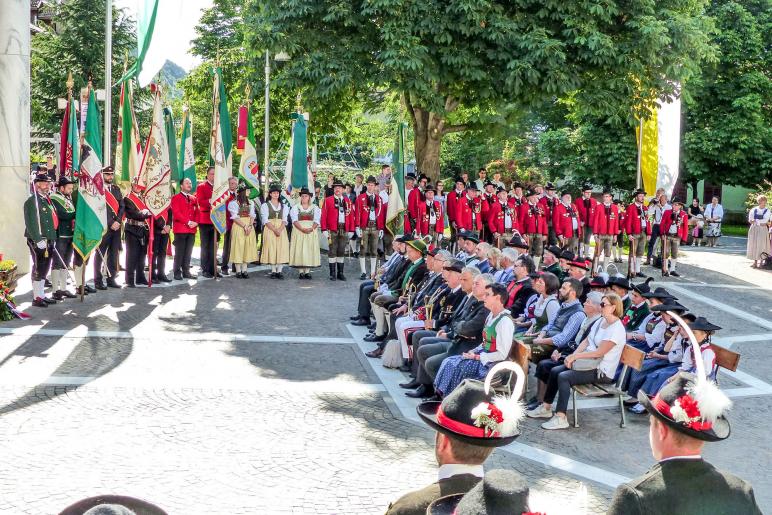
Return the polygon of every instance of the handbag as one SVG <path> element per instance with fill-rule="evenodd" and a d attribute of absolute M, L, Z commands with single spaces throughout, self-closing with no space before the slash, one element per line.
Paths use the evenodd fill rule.
<path fill-rule="evenodd" d="M 583 371 L 596 370 L 603 358 L 581 358 L 575 360 L 572 364 L 571 369 L 577 371 Z"/>

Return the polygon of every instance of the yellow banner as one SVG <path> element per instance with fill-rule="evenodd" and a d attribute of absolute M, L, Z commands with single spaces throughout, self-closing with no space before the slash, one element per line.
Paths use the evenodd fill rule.
<path fill-rule="evenodd" d="M 642 184 L 643 188 L 646 192 L 647 197 L 652 197 L 656 192 L 659 163 L 659 150 L 657 116 L 657 109 L 652 110 L 650 118 L 643 120 L 643 133 L 641 157 L 641 166 Z M 636 127 L 636 141 L 641 144 L 640 129 L 640 125 Z"/>

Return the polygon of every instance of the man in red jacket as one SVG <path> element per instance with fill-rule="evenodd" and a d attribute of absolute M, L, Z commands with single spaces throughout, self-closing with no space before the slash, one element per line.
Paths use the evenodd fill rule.
<path fill-rule="evenodd" d="M 520 232 L 518 217 L 514 199 L 510 199 L 504 188 L 499 188 L 497 195 L 497 201 L 491 206 L 488 221 L 488 226 L 493 238 L 494 244 L 500 249 L 505 248 L 515 232 Z"/>
<path fill-rule="evenodd" d="M 647 216 L 647 209 L 644 204 L 645 194 L 645 190 L 639 189 L 635 191 L 635 200 L 626 208 L 625 225 L 625 231 L 627 232 L 630 243 L 630 265 L 632 269 L 629 274 L 639 277 L 646 277 L 641 271 L 641 264 L 646 248 L 647 238 L 651 233 L 651 226 L 648 221 Z"/>
<path fill-rule="evenodd" d="M 491 181 L 486 181 L 484 185 L 484 190 L 481 195 L 481 210 L 483 227 L 480 236 L 481 241 L 484 241 L 488 243 L 493 243 L 493 237 L 488 224 L 492 206 L 498 201 L 495 190 L 495 186 Z"/>
<path fill-rule="evenodd" d="M 433 198 L 437 190 L 431 185 L 427 185 L 424 190 L 425 200 L 418 205 L 417 230 L 418 236 L 430 236 L 433 244 L 438 246 L 443 237 L 444 227 L 444 215 L 442 209 L 441 203 Z"/>
<path fill-rule="evenodd" d="M 355 230 L 356 224 L 354 206 L 350 199 L 343 194 L 343 184 L 339 179 L 333 179 L 333 194 L 325 199 L 322 209 L 321 220 L 321 228 L 324 236 L 329 241 L 328 260 L 330 271 L 330 280 L 347 280 L 343 274 L 345 249 Z"/>
<path fill-rule="evenodd" d="M 422 193 L 420 189 L 415 187 L 416 178 L 414 174 L 408 173 L 405 177 L 405 195 L 404 202 L 406 206 L 406 212 L 404 218 L 404 234 L 412 234 L 415 229 L 417 214 L 417 199 L 422 198 Z"/>
<path fill-rule="evenodd" d="M 454 179 L 455 189 L 449 193 L 448 192 L 446 207 L 450 228 L 450 241 L 451 245 L 455 245 L 457 242 L 457 233 L 459 229 L 457 225 L 457 219 L 459 203 L 465 194 L 465 183 L 462 177 L 458 176 Z"/>
<path fill-rule="evenodd" d="M 598 203 L 592 196 L 592 186 L 589 184 L 584 184 L 582 190 L 582 196 L 574 202 L 579 217 L 580 227 L 582 231 L 582 238 L 580 247 L 578 252 L 579 256 L 583 255 L 590 260 L 590 243 L 594 232 L 593 223 L 595 215 L 595 210 Z"/>
<path fill-rule="evenodd" d="M 676 270 L 677 261 L 679 246 L 682 241 L 685 243 L 688 237 L 688 217 L 686 213 L 683 209 L 683 201 L 675 199 L 671 201 L 672 205 L 672 209 L 664 212 L 660 225 L 662 240 L 663 255 L 662 260 L 662 276 L 680 276 Z M 669 270 L 668 267 L 668 255 L 670 258 Z"/>
<path fill-rule="evenodd" d="M 602 251 L 604 255 L 603 268 L 605 271 L 611 257 L 611 252 L 613 241 L 616 238 L 619 231 L 619 214 L 617 206 L 612 202 L 613 196 L 610 191 L 606 190 L 603 193 L 603 203 L 596 207 L 594 220 L 592 225 L 596 236 L 596 245 L 595 256 L 593 262 L 593 267 L 597 267 L 597 261 Z"/>
<path fill-rule="evenodd" d="M 457 215 L 456 222 L 459 230 L 465 230 L 471 232 L 479 232 L 482 228 L 481 200 L 478 195 L 478 191 L 476 185 L 471 181 L 467 186 L 467 192 L 465 196 L 461 198 L 457 206 Z"/>
<path fill-rule="evenodd" d="M 545 211 L 538 201 L 539 197 L 538 191 L 534 189 L 528 191 L 526 195 L 528 201 L 520 206 L 519 217 L 521 227 L 529 245 L 528 254 L 534 261 L 534 269 L 538 269 L 540 260 L 543 252 L 544 241 L 548 234 Z"/>
<path fill-rule="evenodd" d="M 563 192 L 561 196 L 561 200 L 555 205 L 552 213 L 553 227 L 561 246 L 565 249 L 569 250 L 575 254 L 578 250 L 578 245 L 582 230 L 578 212 L 571 199 L 571 194 L 567 192 Z"/>
<path fill-rule="evenodd" d="M 209 167 L 207 171 L 207 178 L 205 182 L 197 186 L 196 192 L 196 196 L 198 207 L 198 221 L 201 237 L 201 254 L 200 259 L 202 274 L 205 277 L 210 278 L 214 277 L 216 265 L 217 243 L 219 239 L 219 235 L 213 225 L 210 217 L 211 211 L 211 199 L 213 192 L 213 184 L 215 171 L 213 167 Z"/>
<path fill-rule="evenodd" d="M 360 280 L 367 279 L 366 266 L 366 257 L 370 258 L 371 275 L 376 273 L 377 250 L 380 239 L 383 238 L 386 212 L 382 199 L 377 190 L 377 179 L 370 175 L 367 179 L 367 189 L 357 197 L 355 210 L 356 216 L 356 232 L 361 242 L 359 258 L 361 273 Z"/>
<path fill-rule="evenodd" d="M 548 245 L 557 245 L 557 235 L 554 226 L 554 211 L 557 205 L 560 201 L 556 194 L 556 188 L 553 183 L 547 181 L 545 188 L 545 195 L 540 198 L 539 201 L 545 214 L 548 232 L 547 239 Z"/>
<path fill-rule="evenodd" d="M 171 204 L 175 253 L 174 251 L 173 274 L 175 280 L 188 279 L 194 279 L 197 277 L 190 273 L 190 262 L 198 224 L 198 208 L 197 199 L 191 194 L 192 184 L 190 178 L 184 178 L 180 185 L 180 193 L 172 197 Z"/>

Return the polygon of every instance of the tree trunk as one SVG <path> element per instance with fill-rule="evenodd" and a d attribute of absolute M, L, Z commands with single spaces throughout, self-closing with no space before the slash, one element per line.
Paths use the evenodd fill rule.
<path fill-rule="evenodd" d="M 450 97 L 446 98 L 444 114 L 435 113 L 418 106 L 414 105 L 409 94 L 404 94 L 403 100 L 411 117 L 414 133 L 414 146 L 417 172 L 425 174 L 434 185 L 440 177 L 440 153 L 442 140 L 444 136 L 450 133 L 466 130 L 467 125 L 457 125 L 447 126 L 445 116 L 457 108 L 458 102 Z"/>

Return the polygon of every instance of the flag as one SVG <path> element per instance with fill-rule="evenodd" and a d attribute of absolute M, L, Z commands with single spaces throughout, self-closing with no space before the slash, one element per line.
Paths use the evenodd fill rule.
<path fill-rule="evenodd" d="M 391 189 L 389 197 L 386 219 L 386 227 L 393 235 L 400 234 L 404 231 L 405 194 L 404 187 L 405 163 L 405 135 L 407 124 L 403 122 L 398 125 L 394 150 L 392 154 L 392 166 Z"/>
<path fill-rule="evenodd" d="M 259 168 L 256 151 L 256 142 L 251 117 L 251 110 L 249 106 L 246 106 L 243 121 L 243 125 L 239 126 L 239 132 L 244 133 L 243 144 L 243 151 L 239 166 L 239 177 L 243 179 L 250 187 L 256 190 L 260 190 L 260 185 Z M 239 116 L 240 124 L 242 123 L 242 117 Z M 242 130 L 242 126 L 245 126 L 245 130 Z"/>
<path fill-rule="evenodd" d="M 222 78 L 221 68 L 217 67 L 214 72 L 213 95 L 212 130 L 210 141 L 210 159 L 212 160 L 215 172 L 210 217 L 215 228 L 221 233 L 226 232 L 226 219 L 227 215 L 226 204 L 229 197 L 228 188 L 228 178 L 232 176 L 232 132 L 230 118 L 227 103 L 227 96 Z"/>
<path fill-rule="evenodd" d="M 78 125 L 76 113 L 76 102 L 74 98 L 69 98 L 64 115 L 60 132 L 60 161 L 58 167 L 60 171 L 60 177 L 65 176 L 72 179 L 75 172 L 79 171 L 79 156 L 80 150 Z"/>
<path fill-rule="evenodd" d="M 653 196 L 658 188 L 664 188 L 667 195 L 671 196 L 679 175 L 680 145 L 681 101 L 679 96 L 668 103 L 663 103 L 651 111 L 651 116 L 640 124 L 636 131 L 637 140 L 639 145 L 640 161 L 640 170 L 643 187 L 648 196 Z M 643 129 L 643 137 L 641 138 L 640 125 Z"/>
<path fill-rule="evenodd" d="M 102 170 L 102 152 L 100 128 L 101 123 L 94 91 L 90 86 L 90 92 L 88 98 L 88 116 L 86 122 L 84 140 L 81 148 L 79 182 L 77 192 L 77 205 L 73 243 L 75 250 L 85 259 L 100 242 L 105 231 L 107 218 Z"/>
<path fill-rule="evenodd" d="M 119 104 L 118 126 L 117 130 L 114 169 L 115 176 L 120 184 L 125 188 L 132 182 L 139 172 L 141 153 L 140 137 L 137 123 L 133 108 L 133 95 L 131 81 L 121 83 L 121 90 Z M 143 181 L 140 186 L 145 186 Z"/>
<path fill-rule="evenodd" d="M 305 119 L 302 113 L 293 113 L 290 117 L 294 120 L 292 127 L 292 136 L 290 150 L 287 161 L 287 171 L 290 179 L 285 178 L 285 183 L 290 183 L 293 189 L 299 189 L 303 187 L 308 187 L 308 159 L 307 136 L 307 127 Z"/>
<path fill-rule="evenodd" d="M 162 67 L 165 62 L 164 53 L 165 49 L 157 44 L 151 47 L 156 20 L 158 12 L 159 0 L 140 0 L 137 16 L 137 42 L 138 46 L 137 59 L 117 83 L 121 83 L 136 76 L 140 87 L 146 87 Z"/>
<path fill-rule="evenodd" d="M 179 187 L 181 176 L 178 159 L 177 150 L 176 132 L 174 122 L 173 114 L 170 107 L 163 108 L 163 111 L 165 132 L 168 149 L 169 163 L 171 170 L 171 176 L 172 188 L 176 191 Z"/>
<path fill-rule="evenodd" d="M 169 162 L 169 149 L 166 137 L 160 91 L 157 90 L 155 96 L 152 121 L 140 170 L 140 176 L 145 181 L 144 199 L 148 209 L 156 217 L 164 213 L 170 205 L 171 199 L 171 168 Z"/>
<path fill-rule="evenodd" d="M 191 115 L 187 106 L 183 106 L 183 110 L 182 131 L 179 152 L 178 166 L 180 167 L 181 173 L 180 181 L 187 178 L 191 179 L 193 191 L 196 189 L 197 183 L 195 169 L 195 162 L 193 150 L 192 131 Z"/>

